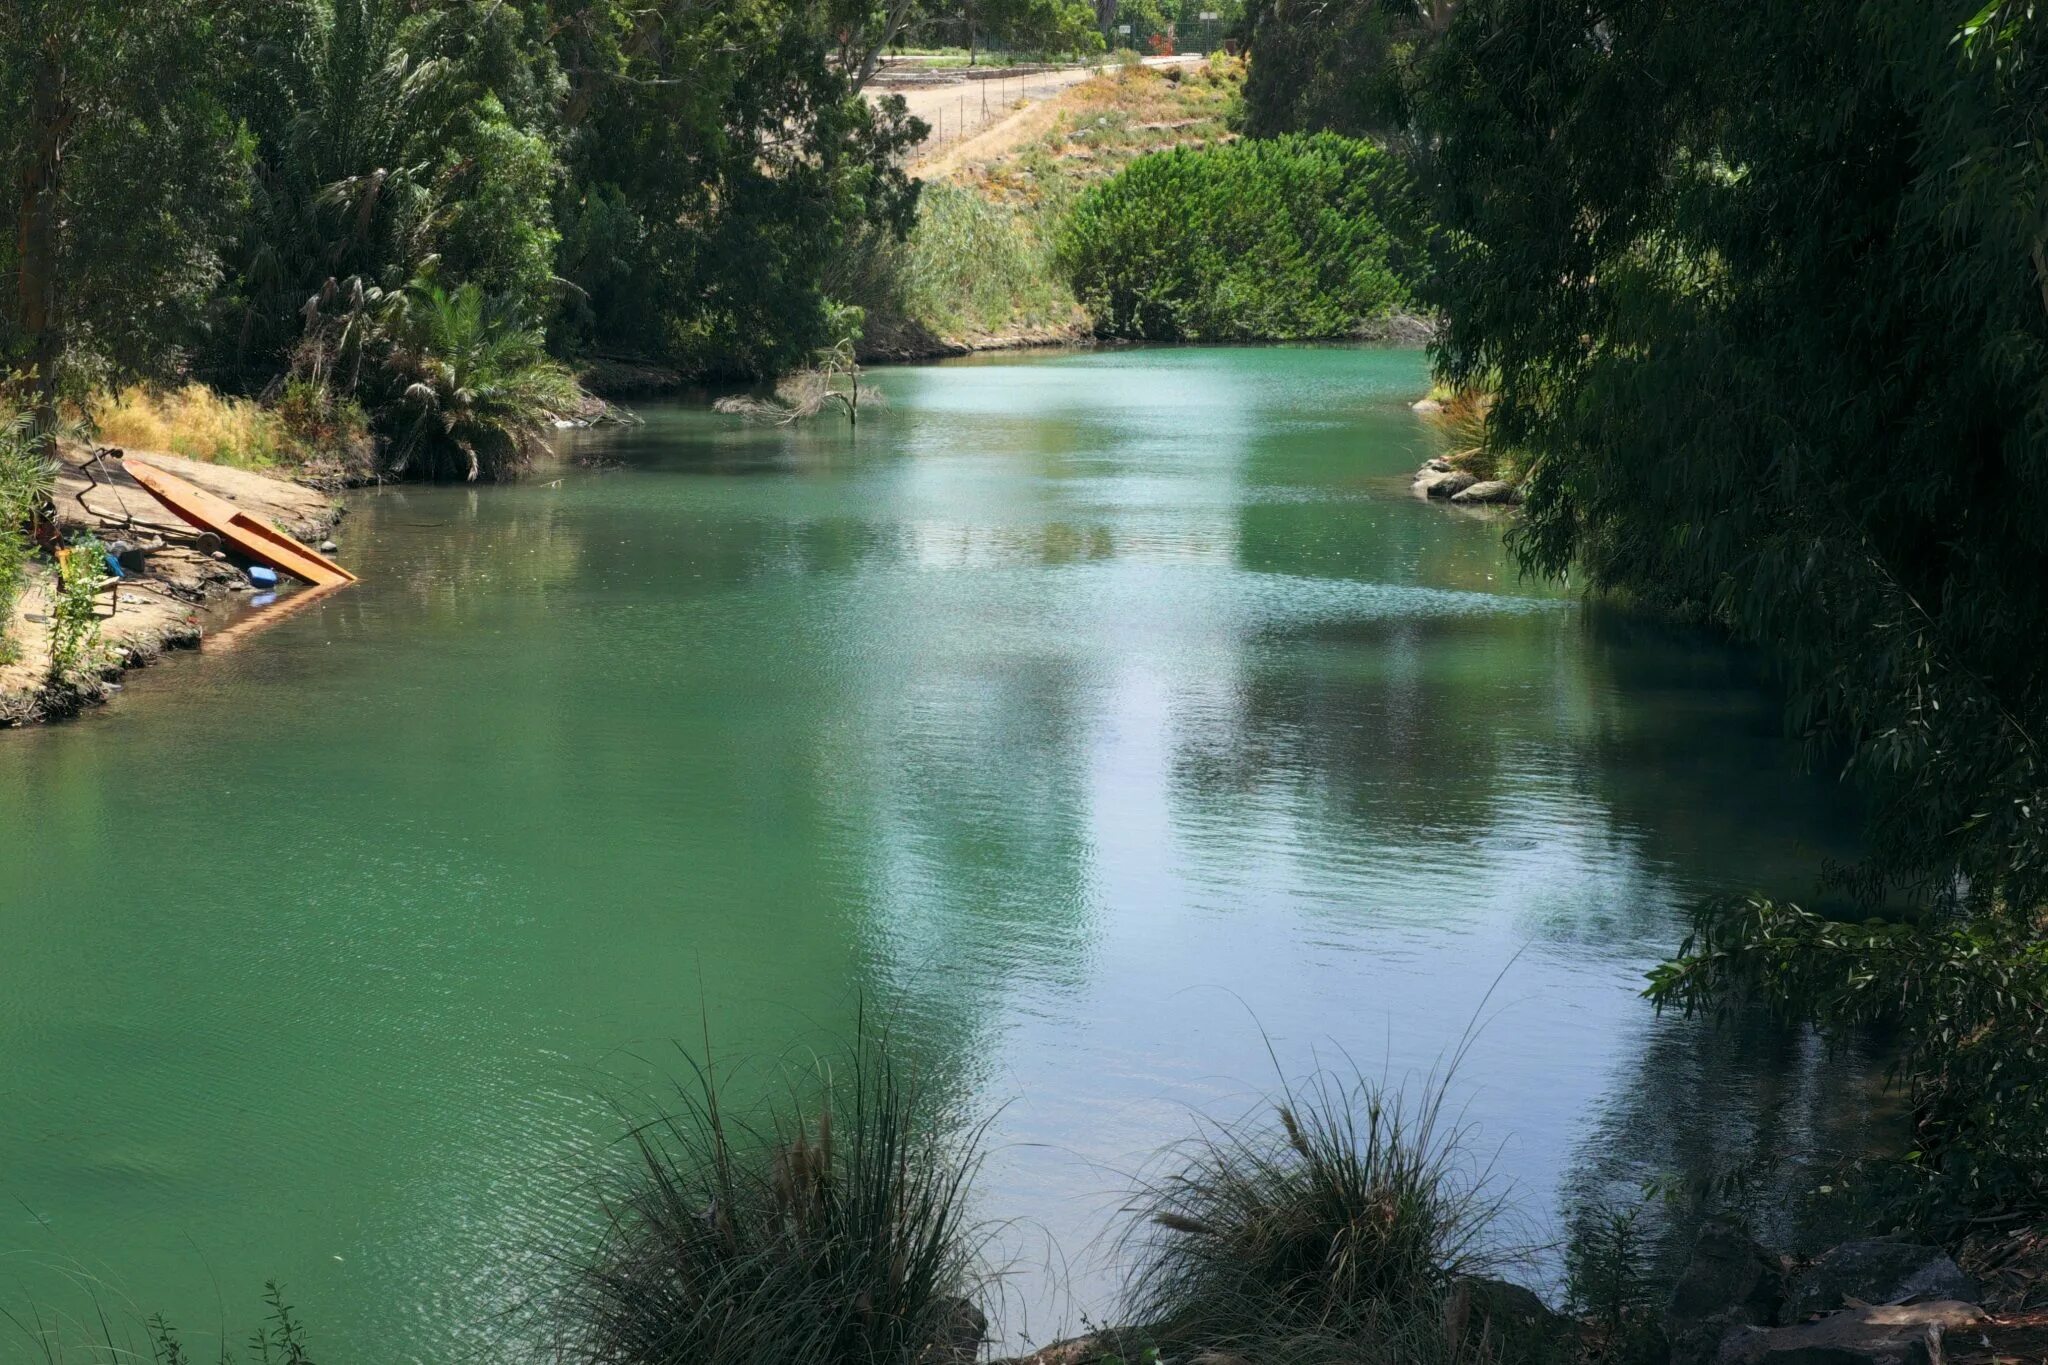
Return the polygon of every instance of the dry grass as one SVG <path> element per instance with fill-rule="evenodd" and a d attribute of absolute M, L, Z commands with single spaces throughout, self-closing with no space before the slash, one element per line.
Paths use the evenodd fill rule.
<path fill-rule="evenodd" d="M 90 414 L 101 443 L 128 448 L 171 452 L 189 458 L 253 470 L 273 469 L 288 457 L 292 443 L 281 416 L 251 400 L 224 396 L 202 385 L 190 384 L 176 389 L 154 390 L 134 385 L 94 401 Z"/>
<path fill-rule="evenodd" d="M 135 450 L 167 452 L 210 463 L 261 472 L 287 469 L 296 477 L 338 486 L 366 479 L 375 463 L 375 448 L 365 414 L 354 403 L 340 400 L 313 385 L 293 382 L 275 406 L 221 394 L 199 383 L 164 389 L 134 385 L 93 399 L 86 414 L 99 443 Z"/>
<path fill-rule="evenodd" d="M 1476 387 L 1454 390 L 1438 386 L 1428 395 L 1442 405 L 1442 410 L 1430 418 L 1446 442 L 1442 456 L 1455 468 L 1482 480 L 1501 479 L 1514 481 L 1519 471 L 1515 460 L 1493 440 L 1488 423 L 1495 399 L 1491 391 Z"/>
<path fill-rule="evenodd" d="M 1082 335 L 1087 319 L 1053 261 L 1052 242 L 1063 215 L 1084 190 L 1145 153 L 1229 141 L 1245 72 L 1244 62 L 1221 55 L 1200 66 L 1156 69 L 1133 65 L 1090 78 L 953 149 L 925 169 L 931 176 L 915 230 L 907 244 L 880 243 L 863 263 L 870 279 L 847 286 L 843 296 L 859 299 L 868 310 L 871 340 L 918 334 L 976 343 L 1028 337 L 1039 340 Z"/>
<path fill-rule="evenodd" d="M 1111 176 L 1138 156 L 1185 146 L 1206 146 L 1235 138 L 1231 125 L 1240 102 L 1245 63 L 1221 54 L 1202 66 L 1184 68 L 1123 67 L 1076 85 L 1051 101 L 1049 126 L 1036 137 L 987 160 L 966 162 L 955 171 L 952 179 L 996 202 L 1018 207 L 1063 210 L 1086 185 Z"/>

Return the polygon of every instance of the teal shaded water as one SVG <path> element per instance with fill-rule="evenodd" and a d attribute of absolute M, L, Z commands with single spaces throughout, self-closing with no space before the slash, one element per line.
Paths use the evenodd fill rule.
<path fill-rule="evenodd" d="M 1513 572 L 1492 520 L 1414 501 L 1405 486 L 1429 439 L 1406 406 L 1425 382 L 1419 354 L 1355 349 L 1139 350 L 883 371 L 891 406 L 860 427 L 750 428 L 696 409 L 654 407 L 647 428 L 581 439 L 616 468 L 559 467 L 512 489 L 386 490 L 357 498 L 343 546 L 365 583 L 237 642 L 137 675 L 122 700 L 79 723 L 0 738 L 0 1301 L 76 1304 L 66 1266 L 206 1336 L 246 1334 L 264 1278 L 282 1279 L 329 1360 L 495 1359 L 527 1331 L 513 1316 L 592 1225 L 587 1174 L 675 1056 L 669 1040 L 710 1038 L 725 1057 L 771 1056 L 843 1035 L 866 1000 L 994 1132 L 982 1202 L 1018 1263 L 1006 1331 L 1040 1339 L 1108 1307 L 1110 1271 L 1095 1247 L 1127 1171 L 1205 1114 L 1235 1115 L 1285 1067 L 1350 1058 L 1396 1077 L 1428 1068 L 1480 1022 L 1457 1082 L 1466 1113 L 1539 1234 L 1588 1190 L 1707 1168 L 1758 1141 L 1832 1131 L 1861 1112 L 1844 1078 L 1797 1040 L 1744 1049 L 1648 1011 L 1635 992 L 1698 894 L 1805 883 L 1847 843 L 1850 815 L 1834 785 L 1797 776 L 1772 703 L 1741 658 L 1688 636 L 1598 614 Z"/>

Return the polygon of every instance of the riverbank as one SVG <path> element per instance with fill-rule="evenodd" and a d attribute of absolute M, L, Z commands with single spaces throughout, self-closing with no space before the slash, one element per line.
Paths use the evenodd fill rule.
<path fill-rule="evenodd" d="M 866 311 L 861 357 L 871 362 L 926 360 L 979 352 L 1083 344 L 1094 336 L 1091 321 L 1053 259 L 1060 224 L 1083 192 L 1146 154 L 1229 141 L 1246 67 L 1238 59 L 1218 59 L 1121 66 L 1090 72 L 1050 97 L 995 110 L 965 138 L 925 147 L 909 169 L 924 182 L 916 222 L 907 241 L 869 240 L 848 270 L 844 297 Z"/>
<path fill-rule="evenodd" d="M 14 661 L 0 665 L 0 726 L 15 726 L 69 717 L 112 696 L 125 673 L 153 662 L 170 650 L 196 647 L 209 628 L 222 622 L 229 604 L 252 590 L 245 572 L 141 488 L 116 460 L 93 461 L 86 447 L 61 447 L 53 502 L 61 535 L 91 534 L 108 543 L 123 541 L 143 550 L 145 567 L 99 594 L 101 665 L 68 678 L 52 678 L 48 666 L 56 575 L 47 565 L 33 565 L 6 635 L 13 645 Z M 152 463 L 269 521 L 302 540 L 316 544 L 332 534 L 345 509 L 327 493 L 271 475 L 154 452 L 136 451 Z"/>

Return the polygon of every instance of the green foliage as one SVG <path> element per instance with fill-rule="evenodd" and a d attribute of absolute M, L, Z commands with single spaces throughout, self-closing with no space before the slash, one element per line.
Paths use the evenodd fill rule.
<path fill-rule="evenodd" d="M 990 200 L 971 190 L 948 184 L 930 184 L 922 195 L 919 221 L 902 252 L 902 281 L 907 312 L 944 336 L 993 331 L 1012 325 L 1051 325 L 1065 320 L 1074 311 L 1075 301 L 1054 267 L 1052 246 L 1044 216 Z"/>
<path fill-rule="evenodd" d="M 2048 904 L 2048 805 L 2037 739 L 2048 727 L 2047 605 L 2033 586 L 2048 566 L 2048 527 L 2032 511 L 2048 480 L 2048 268 L 2035 268 L 2048 153 L 2024 131 L 2041 103 L 2048 22 L 2027 19 L 1999 53 L 1958 41 L 1965 12 L 1905 1 L 1820 12 L 1759 9 L 1736 22 L 1647 2 L 1585 9 L 1576 20 L 1514 0 L 1489 0 L 1460 12 L 1430 80 L 1447 266 L 1435 276 L 1448 321 L 1441 364 L 1453 381 L 1484 374 L 1498 391 L 1490 425 L 1531 459 L 1521 557 L 1530 568 L 1624 588 L 1719 621 L 1780 651 L 1799 729 L 1867 782 L 1876 803 L 1865 890 L 1894 886 L 1978 908 Z"/>
<path fill-rule="evenodd" d="M 257 194 L 239 255 L 232 353 L 218 358 L 226 373 L 270 373 L 302 338 L 318 346 L 322 329 L 301 333 L 309 301 L 394 293 L 429 268 L 521 301 L 535 323 L 548 310 L 556 240 L 550 207 L 557 173 L 551 149 L 537 126 L 543 111 L 531 86 L 541 77 L 504 51 L 530 39 L 519 6 L 454 3 L 416 12 L 387 0 L 313 0 L 285 11 L 277 32 L 253 56 L 243 111 L 257 134 Z"/>
<path fill-rule="evenodd" d="M 1245 129 L 1254 136 L 1320 131 L 1389 138 L 1405 129 L 1411 117 L 1418 61 L 1442 34 L 1455 8 L 1455 0 L 1424 0 L 1409 4 L 1376 3 L 1368 0 L 1321 4 L 1290 3 L 1286 0 L 1253 0 L 1245 17 L 1252 60 L 1245 93 Z"/>
<path fill-rule="evenodd" d="M 224 23 L 218 7 L 203 0 L 163 0 L 140 7 L 117 0 L 18 0 L 0 8 L 0 181 L 0 268 L 13 286 L 0 296 L 0 342 L 50 390 L 66 370 L 86 379 L 169 367 L 198 337 L 206 308 L 222 277 L 221 252 L 245 199 L 249 147 L 226 103 L 214 49 Z"/>
<path fill-rule="evenodd" d="M 417 382 L 415 338 L 400 335 L 411 281 L 477 287 L 526 334 L 545 331 L 558 354 L 595 349 L 642 354 L 700 372 L 771 376 L 798 365 L 826 338 L 828 263 L 858 236 L 906 232 L 917 193 L 899 163 L 922 132 L 897 101 L 870 105 L 834 54 L 871 20 L 899 25 L 906 0 L 880 5 L 754 0 L 712 6 L 608 0 L 173 0 L 140 8 L 109 0 L 28 0 L 0 11 L 0 156 L 14 197 L 0 199 L 0 265 L 16 287 L 0 301 L 0 343 L 43 377 L 46 409 L 61 370 L 79 398 L 134 383 L 174 391 L 196 376 L 229 393 L 272 393 L 285 377 L 318 384 L 332 401 L 385 411 Z M 412 473 L 443 466 L 406 457 Z"/>
<path fill-rule="evenodd" d="M 1367 321 L 1403 306 L 1408 296 L 1396 266 L 1402 250 L 1382 215 L 1394 202 L 1395 170 L 1386 156 L 1368 143 L 1325 134 L 1168 152 L 1139 159 L 1080 199 L 1060 234 L 1057 259 L 1101 334 L 1157 340 L 1297 339 L 1353 335 Z"/>
<path fill-rule="evenodd" d="M 1529 463 L 1517 550 L 1527 568 L 1625 591 L 1769 648 L 1781 666 L 1792 722 L 1818 760 L 1841 767 L 1868 795 L 1868 856 L 1835 875 L 1858 915 L 1898 901 L 1923 908 L 1913 924 L 1839 924 L 1768 903 L 1708 913 L 1686 953 L 1652 984 L 1659 999 L 1692 1007 L 1744 992 L 1837 1028 L 1896 1022 L 1909 1040 L 1901 1079 L 1917 1101 L 1925 1216 L 2041 1207 L 2044 981 L 2037 947 L 2048 894 L 2048 673 L 2047 524 L 2036 514 L 2048 487 L 2048 148 L 2038 129 L 2048 98 L 2048 17 L 2023 0 L 1880 0 L 1852 6 L 1679 7 L 1659 1 L 1467 0 L 1424 65 L 1416 106 L 1443 251 L 1430 293 L 1447 318 L 1439 370 L 1454 385 L 1485 378 L 1497 394 L 1488 429 Z"/>
<path fill-rule="evenodd" d="M 838 36 L 823 8 L 752 0 L 735 5 L 678 7 L 667 23 L 650 29 L 637 6 L 593 7 L 585 26 L 562 29 L 563 64 L 578 74 L 568 104 L 569 241 L 563 266 L 571 301 L 555 330 L 574 345 L 622 347 L 662 356 L 688 370 L 768 377 L 801 365 L 826 338 L 825 271 L 864 228 L 902 236 L 915 215 L 916 187 L 900 169 L 901 153 L 923 135 L 897 98 L 873 106 L 856 94 L 848 74 L 827 62 Z"/>
<path fill-rule="evenodd" d="M 20 530 L 48 505 L 55 488 L 56 466 L 50 456 L 48 439 L 32 412 L 7 410 L 4 398 L 0 398 L 0 527 Z"/>
<path fill-rule="evenodd" d="M 1105 43 L 1096 23 L 1095 6 L 1088 0 L 992 0 L 983 0 L 966 7 L 987 38 L 1009 50 L 1084 56 L 1103 52 Z"/>
<path fill-rule="evenodd" d="M 97 607 L 99 585 L 107 575 L 106 548 L 95 536 L 83 535 L 76 537 L 59 558 L 56 599 L 51 613 L 49 674 L 55 682 L 69 682 L 78 676 L 96 673 L 100 664 L 100 620 Z"/>
<path fill-rule="evenodd" d="M 1840 924 L 1794 906 L 1753 899 L 1703 908 L 1678 958 L 1653 974 L 1649 994 L 1660 1004 L 1694 1012 L 1722 1007 L 1732 1001 L 1760 1001 L 1783 1016 L 1837 1030 L 1880 1027 L 1901 1041 L 1893 1076 L 1913 1104 L 1913 1143 L 1900 1161 L 1883 1163 L 1884 1186 L 1909 1196 L 1903 1207 L 1916 1224 L 1945 1233 L 1977 1214 L 2020 1211 L 2039 1217 L 2048 1211 L 2048 998 L 2048 946 L 2036 925 L 1992 915 L 1967 922 Z"/>
<path fill-rule="evenodd" d="M 387 368 L 405 384 L 384 415 L 394 434 L 390 465 L 394 471 L 433 479 L 500 480 L 521 472 L 540 448 L 555 416 L 574 408 L 580 396 L 570 372 L 546 355 L 539 333 L 522 327 L 514 306 L 487 297 L 476 283 L 467 283 L 450 292 L 430 283 L 410 289 Z"/>
<path fill-rule="evenodd" d="M 949 1142 L 937 1127 L 932 1095 L 907 1076 L 882 1043 L 864 1036 L 842 1064 L 788 1077 L 786 1101 L 766 1104 L 754 1122 L 737 1117 L 708 1067 L 680 1094 L 681 1110 L 633 1131 L 639 1163 L 608 1198 L 609 1226 L 603 1244 L 566 1294 L 560 1359 L 592 1365 L 806 1361 L 821 1365 L 897 1365 L 939 1358 L 944 1347 L 979 1338 L 979 1316 L 965 1297 L 977 1287 L 965 1209 L 980 1134 Z"/>
<path fill-rule="evenodd" d="M 0 525 L 0 664 L 12 663 L 17 656 L 17 647 L 11 635 L 13 614 L 27 580 L 27 572 L 31 546 L 23 532 L 11 524 Z"/>
<path fill-rule="evenodd" d="M 1140 1188 L 1136 1204 L 1144 1220 L 1131 1234 L 1136 1263 L 1126 1309 L 1129 1321 L 1147 1324 L 1172 1346 L 1286 1360 L 1452 1359 L 1460 1353 L 1446 1329 L 1446 1305 L 1461 1278 L 1483 1273 L 1496 1263 L 1504 1199 L 1444 1111 L 1444 1091 L 1433 1085 L 1419 1104 L 1367 1082 L 1320 1074 L 1276 1103 L 1272 1120 L 1213 1127 L 1175 1154 L 1177 1165 Z"/>

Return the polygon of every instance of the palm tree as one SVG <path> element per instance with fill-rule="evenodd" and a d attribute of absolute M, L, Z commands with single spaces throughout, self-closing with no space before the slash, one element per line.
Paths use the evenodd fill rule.
<path fill-rule="evenodd" d="M 555 417 L 580 405 L 583 395 L 568 371 L 546 355 L 540 334 L 523 326 L 506 301 L 490 299 L 472 282 L 450 292 L 427 281 L 409 288 L 390 368 L 406 384 L 390 415 L 403 429 L 393 445 L 390 469 L 429 478 L 504 479 L 522 471 L 541 447 Z"/>
<path fill-rule="evenodd" d="M 434 181 L 443 131 L 457 102 L 450 63 L 423 53 L 421 23 L 387 0 L 317 0 L 279 27 L 275 88 L 248 102 L 258 122 L 254 212 L 240 267 L 244 290 L 238 360 L 263 366 L 300 336 L 299 320 L 334 296 L 399 289 L 422 264 L 441 189 Z"/>

